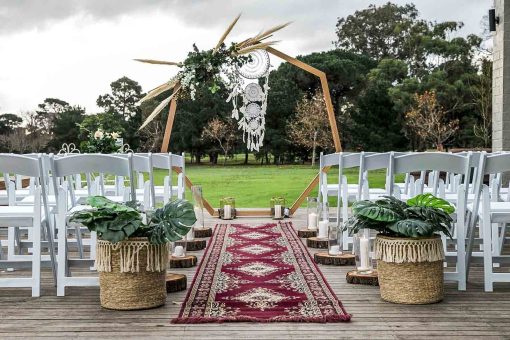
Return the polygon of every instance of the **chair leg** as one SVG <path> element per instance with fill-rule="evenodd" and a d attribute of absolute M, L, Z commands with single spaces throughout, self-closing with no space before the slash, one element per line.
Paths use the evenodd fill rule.
<path fill-rule="evenodd" d="M 75 235 L 77 242 L 78 250 L 80 259 L 83 259 L 84 257 L 83 245 L 82 240 L 81 227 L 79 224 L 75 224 Z"/>
<path fill-rule="evenodd" d="M 32 236 L 33 243 L 32 248 L 32 277 L 33 281 L 32 286 L 32 297 L 40 297 L 41 273 L 41 226 L 36 224 L 33 229 Z"/>
<path fill-rule="evenodd" d="M 493 292 L 492 272 L 493 274 L 492 261 L 492 255 L 491 232 L 491 223 L 488 213 L 484 213 L 484 217 L 481 222 L 481 226 L 484 230 L 483 235 L 483 241 L 484 271 L 484 286 L 486 292 Z"/>

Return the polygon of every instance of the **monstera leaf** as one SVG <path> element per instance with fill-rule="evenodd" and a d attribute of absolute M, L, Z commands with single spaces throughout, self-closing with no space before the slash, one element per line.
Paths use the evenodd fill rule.
<path fill-rule="evenodd" d="M 443 199 L 436 197 L 429 193 L 425 194 L 421 194 L 416 196 L 412 198 L 407 201 L 407 205 L 411 206 L 424 207 L 428 207 L 438 209 L 443 211 L 449 214 L 454 213 L 455 209 L 449 202 Z"/>
<path fill-rule="evenodd" d="M 435 229 L 434 225 L 425 221 L 417 219 L 404 219 L 388 225 L 387 227 L 396 234 L 400 236 L 416 238 L 417 237 L 431 236 L 434 233 Z"/>
<path fill-rule="evenodd" d="M 87 227 L 90 231 L 95 231 L 100 239 L 116 243 L 128 238 L 136 232 L 141 227 L 142 223 L 141 214 L 136 210 L 125 205 L 114 202 L 102 196 L 94 196 L 87 198 L 87 202 L 93 209 L 78 211 L 72 214 L 70 218 L 70 222 L 80 223 Z"/>
<path fill-rule="evenodd" d="M 150 242 L 154 244 L 162 244 L 170 241 L 171 242 L 179 240 L 185 235 L 187 234 L 191 227 L 196 221 L 195 213 L 192 204 L 184 200 L 176 200 L 168 203 L 163 207 L 157 210 L 150 216 L 149 229 L 148 231 Z"/>
<path fill-rule="evenodd" d="M 360 201 L 353 204 L 352 208 L 354 215 L 358 216 L 362 216 L 375 221 L 384 222 L 394 222 L 400 219 L 402 219 L 403 215 L 402 207 L 400 204 L 396 204 L 392 200 L 388 198 L 378 200 L 374 201 Z"/>

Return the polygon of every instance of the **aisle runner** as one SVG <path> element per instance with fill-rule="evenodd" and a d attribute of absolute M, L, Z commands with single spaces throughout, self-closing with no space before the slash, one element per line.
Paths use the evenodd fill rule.
<path fill-rule="evenodd" d="M 331 322 L 348 321 L 350 318 L 327 283 L 290 223 L 285 222 L 278 224 L 269 224 L 260 226 L 232 225 L 221 225 L 217 226 L 182 307 L 178 318 L 171 321 L 174 323 L 193 323 L 239 321 L 270 322 L 280 321 L 309 322 Z"/>

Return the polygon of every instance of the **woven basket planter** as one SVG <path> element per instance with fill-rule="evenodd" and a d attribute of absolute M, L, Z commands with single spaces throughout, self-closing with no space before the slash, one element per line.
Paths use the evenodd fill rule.
<path fill-rule="evenodd" d="M 102 307 L 117 310 L 133 310 L 154 308 L 165 304 L 167 295 L 165 277 L 168 259 L 168 244 L 160 245 L 150 244 L 146 238 L 132 238 L 122 241 L 115 244 L 102 240 L 98 240 L 97 244 L 96 267 L 99 273 L 100 291 L 100 301 Z"/>
<path fill-rule="evenodd" d="M 402 304 L 427 304 L 439 302 L 443 299 L 443 266 L 444 254 L 442 242 L 439 236 L 428 238 L 397 238 L 378 235 L 375 244 L 375 255 L 377 262 L 378 276 L 381 298 L 390 302 Z"/>

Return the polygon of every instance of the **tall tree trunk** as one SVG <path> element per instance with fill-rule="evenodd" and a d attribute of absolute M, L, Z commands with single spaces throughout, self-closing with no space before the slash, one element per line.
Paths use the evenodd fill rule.
<path fill-rule="evenodd" d="M 316 152 L 316 141 L 318 132 L 317 129 L 314 133 L 313 141 L 312 154 L 312 166 L 313 168 L 315 164 Z"/>
<path fill-rule="evenodd" d="M 248 164 L 249 154 L 248 150 L 249 149 L 245 148 L 245 152 L 244 165 L 247 165 Z"/>
<path fill-rule="evenodd" d="M 223 166 L 225 166 L 227 161 L 227 152 L 225 151 L 224 155 Z"/>

